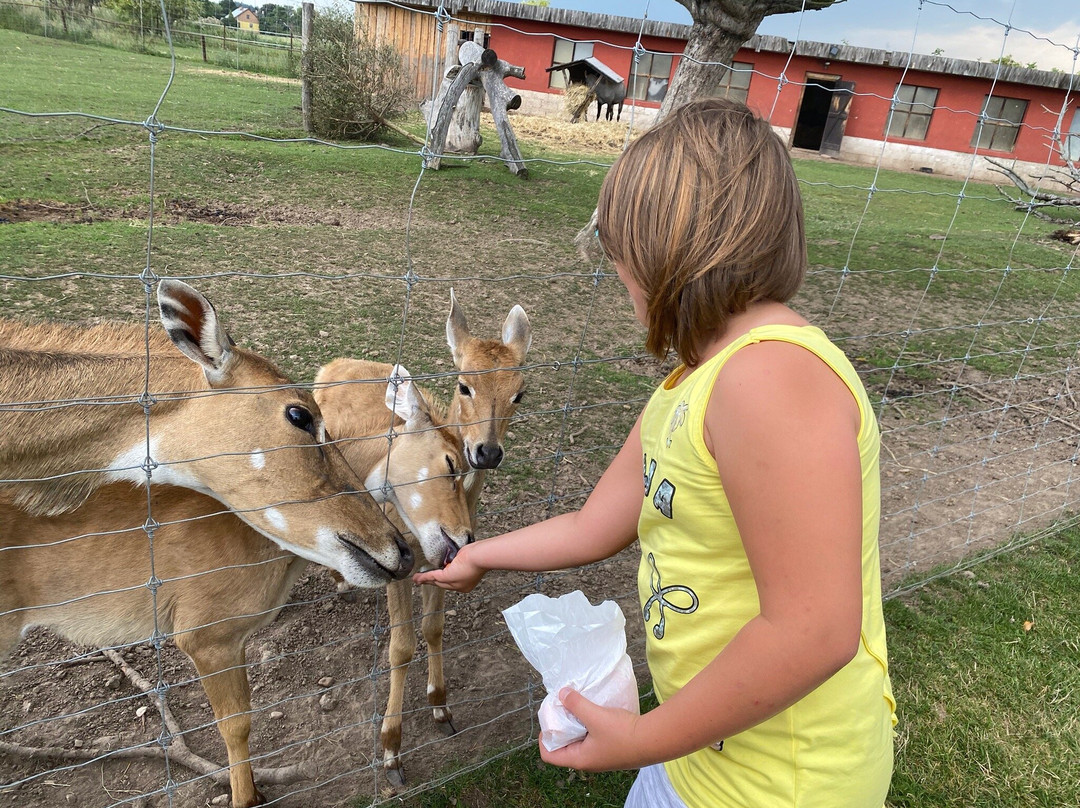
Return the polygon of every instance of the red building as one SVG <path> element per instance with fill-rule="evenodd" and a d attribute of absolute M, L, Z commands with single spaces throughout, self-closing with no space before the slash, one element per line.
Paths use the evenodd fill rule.
<path fill-rule="evenodd" d="M 1068 74 L 829 43 L 787 41 L 776 37 L 754 37 L 739 51 L 714 88 L 714 94 L 738 98 L 769 119 L 792 148 L 812 150 L 851 161 L 989 179 L 1000 179 L 979 156 L 992 157 L 1029 173 L 1064 164 L 1058 143 L 1073 160 L 1080 160 L 1080 93 L 1069 91 L 1076 79 Z M 456 43 L 469 38 L 494 50 L 502 59 L 525 68 L 526 79 L 508 81 L 523 97 L 522 114 L 561 115 L 564 79 L 560 71 L 547 72 L 552 65 L 593 57 L 625 80 L 627 95 L 623 117 L 645 124 L 654 117 L 684 49 L 691 26 L 491 0 L 466 0 L 448 9 L 453 16 L 438 26 L 438 3 L 424 2 L 391 5 L 383 0 L 361 0 L 357 4 L 357 21 L 381 40 L 394 42 L 413 67 L 419 95 L 426 98 L 456 53 Z"/>

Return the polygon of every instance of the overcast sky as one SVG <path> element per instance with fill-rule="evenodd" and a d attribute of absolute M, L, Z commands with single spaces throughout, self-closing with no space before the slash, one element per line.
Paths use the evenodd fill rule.
<path fill-rule="evenodd" d="M 920 13 L 919 0 L 847 0 L 823 11 L 768 16 L 759 28 L 759 33 L 799 39 L 930 54 L 939 49 L 948 57 L 988 61 L 1005 54 L 1026 65 L 1034 61 L 1040 69 L 1056 68 L 1075 71 L 1073 51 L 1080 36 L 1080 0 L 947 0 L 954 11 L 938 0 L 925 0 Z M 550 0 L 550 6 L 637 17 L 647 9 L 649 19 L 690 23 L 690 13 L 675 0 Z M 1005 40 L 1005 23 L 1010 23 L 1013 29 Z"/>

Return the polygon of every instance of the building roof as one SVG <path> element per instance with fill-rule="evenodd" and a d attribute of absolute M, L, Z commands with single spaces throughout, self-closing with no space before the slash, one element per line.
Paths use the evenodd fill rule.
<path fill-rule="evenodd" d="M 555 64 L 545 70 L 549 72 L 562 69 L 569 73 L 573 82 L 583 82 L 586 68 L 590 69 L 612 83 L 617 84 L 623 82 L 624 78 L 595 57 L 589 57 L 561 64 Z"/>
<path fill-rule="evenodd" d="M 805 41 L 794 43 L 782 37 L 755 35 L 742 46 L 748 50 L 791 53 L 833 61 L 888 66 L 926 72 L 972 77 L 1065 90 L 1074 88 L 1077 82 L 1069 73 L 1006 66 L 988 62 L 947 58 L 943 56 L 914 54 L 903 51 L 891 51 L 840 44 Z M 445 7 L 454 15 L 464 12 L 495 17 L 524 19 L 605 31 L 612 31 L 683 40 L 689 40 L 692 29 L 690 25 L 594 13 L 498 0 L 446 0 L 443 4 L 436 0 L 395 0 L 396 4 L 427 10 Z M 354 0 L 358 3 L 383 3 L 389 0 Z"/>
<path fill-rule="evenodd" d="M 249 8 L 245 7 L 240 7 L 231 12 L 231 16 L 238 18 L 245 12 L 249 12 L 257 16 L 253 10 Z"/>

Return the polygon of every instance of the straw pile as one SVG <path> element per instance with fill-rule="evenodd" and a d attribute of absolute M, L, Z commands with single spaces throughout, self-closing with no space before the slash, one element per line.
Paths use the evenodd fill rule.
<path fill-rule="evenodd" d="M 573 120 L 580 117 L 587 116 L 588 109 L 596 95 L 583 84 L 572 84 L 565 88 L 563 96 L 563 106 L 567 120 Z"/>
<path fill-rule="evenodd" d="M 547 149 L 572 154 L 606 156 L 619 155 L 625 146 L 629 129 L 628 122 L 604 121 L 594 121 L 574 123 L 540 116 L 513 114 L 510 120 L 516 138 Z M 485 127 L 493 127 L 493 121 L 489 113 L 484 112 L 481 123 Z M 633 132 L 634 138 L 644 130 L 638 125 Z"/>

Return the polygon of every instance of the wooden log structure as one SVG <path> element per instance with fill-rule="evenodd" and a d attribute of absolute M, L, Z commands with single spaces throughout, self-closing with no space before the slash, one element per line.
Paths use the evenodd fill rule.
<path fill-rule="evenodd" d="M 467 41 L 461 44 L 458 53 L 460 64 L 449 69 L 431 110 L 434 120 L 430 128 L 429 147 L 433 153 L 425 162 L 425 166 L 436 170 L 440 167 L 441 157 L 447 150 L 448 135 L 455 110 L 467 88 L 478 84 L 486 94 L 502 147 L 499 155 L 513 174 L 527 178 L 527 172 L 508 118 L 507 111 L 521 107 L 521 96 L 505 85 L 505 77 L 525 78 L 524 68 L 510 64 L 498 58 L 495 51 L 483 48 L 475 42 Z M 470 110 L 475 109 L 476 146 L 479 147 L 479 105 L 470 104 Z M 471 120 L 467 125 L 459 120 L 459 128 L 473 125 Z"/>

